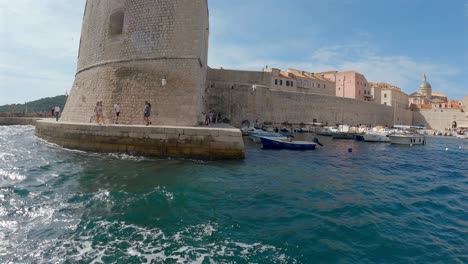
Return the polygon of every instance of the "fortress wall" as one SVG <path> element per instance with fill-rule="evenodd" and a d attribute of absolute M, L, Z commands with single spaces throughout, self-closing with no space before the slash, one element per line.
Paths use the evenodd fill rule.
<path fill-rule="evenodd" d="M 197 125 L 201 121 L 202 95 L 198 90 L 204 90 L 200 83 L 204 83 L 198 60 L 174 60 L 144 61 L 115 64 L 94 68 L 81 73 L 77 76 L 70 94 L 61 120 L 68 122 L 95 123 L 94 107 L 97 101 L 102 100 L 103 104 L 105 123 L 112 123 L 113 106 L 116 101 L 121 103 L 121 124 L 143 124 L 144 102 L 149 101 L 152 105 L 152 118 L 153 124 L 178 125 Z M 164 88 L 161 83 L 162 78 L 167 78 L 167 84 Z"/>
<path fill-rule="evenodd" d="M 20 117 L 0 117 L 0 126 L 4 126 L 21 125 L 32 125 L 34 126 L 37 120 L 41 119 L 39 118 Z"/>
<path fill-rule="evenodd" d="M 428 128 L 442 131 L 448 128 L 451 128 L 453 121 L 456 121 L 459 126 L 463 125 L 468 126 L 468 116 L 466 112 L 463 112 L 459 109 L 429 109 L 425 110 L 423 109 L 413 111 L 413 125 L 424 125 Z"/>
<path fill-rule="evenodd" d="M 95 64 L 107 61 L 162 57 L 196 57 L 206 64 L 204 60 L 208 46 L 208 7 L 205 0 L 100 0 L 87 0 L 81 35 L 78 65 L 78 71 Z M 123 12 L 124 21 L 122 34 L 112 35 L 110 26 L 113 14 Z"/>
<path fill-rule="evenodd" d="M 342 123 L 352 125 L 381 125 L 392 126 L 395 120 L 395 124 L 412 125 L 412 112 L 404 109 L 394 110 L 392 107 L 365 101 L 324 95 L 277 91 L 271 90 L 265 87 L 252 88 L 252 85 L 236 84 L 229 82 L 214 81 L 208 77 L 207 82 L 212 84 L 206 90 L 207 102 L 207 107 L 211 110 L 221 113 L 230 120 L 232 125 L 239 127 L 244 120 L 248 120 L 252 123 L 257 119 L 261 122 L 271 122 L 277 124 L 285 122 L 294 124 L 320 122 L 325 124 L 334 125 Z"/>
<path fill-rule="evenodd" d="M 244 71 L 235 70 L 215 69 L 209 68 L 208 71 L 207 80 L 208 84 L 215 83 L 223 83 L 227 84 L 232 83 L 232 85 L 246 84 L 270 86 L 271 84 L 271 72 Z"/>
<path fill-rule="evenodd" d="M 204 120 L 201 115 L 204 109 L 203 96 L 206 84 L 208 37 L 209 31 L 208 8 L 206 0 L 88 0 L 84 17 L 79 51 L 77 75 L 62 115 L 63 121 L 88 123 L 93 120 L 95 103 L 99 100 L 103 100 L 106 122 L 111 122 L 114 102 L 120 101 L 122 108 L 122 124 L 144 124 L 143 117 L 144 102 L 149 101 L 153 107 L 153 124 L 193 126 Z M 122 34 L 113 34 L 111 28 L 113 16 L 123 14 Z M 167 85 L 163 87 L 161 79 L 167 79 Z"/>

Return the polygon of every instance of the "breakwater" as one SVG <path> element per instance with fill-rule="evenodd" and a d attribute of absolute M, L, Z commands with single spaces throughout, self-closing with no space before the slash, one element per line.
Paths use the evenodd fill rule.
<path fill-rule="evenodd" d="M 49 120 L 41 120 L 36 123 L 35 135 L 50 142 L 67 148 L 88 151 L 110 153 L 123 153 L 138 154 L 150 156 L 207 159 L 244 159 L 244 145 L 241 133 L 239 129 L 223 128 L 159 126 L 150 126 L 104 125 L 62 122 L 57 122 Z"/>

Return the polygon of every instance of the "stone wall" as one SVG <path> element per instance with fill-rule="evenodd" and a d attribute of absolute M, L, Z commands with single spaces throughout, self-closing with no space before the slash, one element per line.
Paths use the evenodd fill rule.
<path fill-rule="evenodd" d="M 419 109 L 413 111 L 413 125 L 417 126 L 419 125 L 423 125 L 430 129 L 438 130 L 442 131 L 448 128 L 451 128 L 453 121 L 456 121 L 459 127 L 462 126 L 468 127 L 468 117 L 467 112 L 463 112 L 459 109 Z"/>
<path fill-rule="evenodd" d="M 66 148 L 95 152 L 140 154 L 148 156 L 188 158 L 194 158 L 206 160 L 221 159 L 244 159 L 244 145 L 241 133 L 238 129 L 225 129 L 219 128 L 155 126 L 148 127 L 144 126 L 103 126 L 88 124 L 82 124 L 50 121 L 46 120 L 41 120 L 36 123 L 36 127 L 35 134 L 49 142 L 57 144 Z"/>
<path fill-rule="evenodd" d="M 35 125 L 36 121 L 40 119 L 38 118 L 19 117 L 0 117 L 0 126 L 4 126 L 21 125 Z"/>
<path fill-rule="evenodd" d="M 78 61 L 77 75 L 62 115 L 63 121 L 90 122 L 94 115 L 94 107 L 97 101 L 103 101 L 106 121 L 111 122 L 114 103 L 120 102 L 122 109 L 122 121 L 126 124 L 144 124 L 143 117 L 144 102 L 149 101 L 152 105 L 155 114 L 153 124 L 178 125 L 196 125 L 203 120 L 201 113 L 203 109 L 203 94 L 206 83 L 208 37 L 209 33 L 208 7 L 206 0 L 102 0 L 98 1 L 87 1 L 83 22 Z M 114 16 L 123 16 L 121 33 L 114 34 Z M 167 85 L 163 86 L 162 79 L 167 79 Z"/>
<path fill-rule="evenodd" d="M 96 101 L 103 100 L 104 119 L 106 123 L 112 123 L 113 109 L 114 102 L 120 102 L 121 108 L 120 124 L 143 124 L 144 102 L 149 101 L 152 105 L 152 122 L 156 125 L 197 125 L 202 111 L 202 95 L 199 91 L 199 83 L 204 82 L 200 74 L 198 60 L 172 59 L 171 60 L 149 61 L 142 61 L 130 63 L 120 63 L 91 69 L 81 73 L 77 76 L 62 116 L 62 121 L 88 123 L 96 122 L 94 110 Z M 167 78 L 168 85 L 164 87 L 160 84 L 162 78 Z"/>
<path fill-rule="evenodd" d="M 404 109 L 395 109 L 391 107 L 365 101 L 324 95 L 280 91 L 270 90 L 265 84 L 269 78 L 263 73 L 250 73 L 231 71 L 210 69 L 208 74 L 206 94 L 207 107 L 210 111 L 221 112 L 224 117 L 230 120 L 231 125 L 239 127 L 244 119 L 252 123 L 257 119 L 261 122 L 270 122 L 278 124 L 285 122 L 294 124 L 320 122 L 334 125 L 343 123 L 351 125 L 383 125 L 392 126 L 393 124 L 412 125 L 412 112 Z M 260 85 L 255 85 L 256 79 Z"/>

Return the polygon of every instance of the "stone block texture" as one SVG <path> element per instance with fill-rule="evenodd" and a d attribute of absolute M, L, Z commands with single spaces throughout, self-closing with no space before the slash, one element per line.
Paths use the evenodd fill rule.
<path fill-rule="evenodd" d="M 147 156 L 187 158 L 193 158 L 205 160 L 232 159 L 244 159 L 244 144 L 240 130 L 236 129 L 209 128 L 203 127 L 187 127 L 153 126 L 149 127 L 134 125 L 130 126 L 116 125 L 101 125 L 61 122 L 57 122 L 50 120 L 41 120 L 36 122 L 35 134 L 49 142 L 68 148 L 94 152 L 139 154 Z"/>
<path fill-rule="evenodd" d="M 382 125 L 391 126 L 395 124 L 412 125 L 412 112 L 406 109 L 396 108 L 367 101 L 317 94 L 292 92 L 272 90 L 268 88 L 269 73 L 257 72 L 249 72 L 209 69 L 206 89 L 207 107 L 209 111 L 219 112 L 235 126 L 240 127 L 243 121 L 248 120 L 251 124 L 257 120 L 261 122 L 270 122 L 278 126 L 284 123 L 297 124 L 319 122 L 331 125 L 341 124 L 356 125 Z"/>
<path fill-rule="evenodd" d="M 152 124 L 179 125 L 193 126 L 203 120 L 202 113 L 204 109 L 203 99 L 206 83 L 209 24 L 207 0 L 87 0 L 81 36 L 76 77 L 62 116 L 62 121 L 90 123 L 94 120 L 94 108 L 97 101 L 103 101 L 104 117 L 106 122 L 110 122 L 113 115 L 113 105 L 118 101 L 121 105 L 121 124 L 143 124 L 144 101 L 149 101 L 152 105 Z M 167 79 L 167 84 L 163 86 L 162 79 Z"/>

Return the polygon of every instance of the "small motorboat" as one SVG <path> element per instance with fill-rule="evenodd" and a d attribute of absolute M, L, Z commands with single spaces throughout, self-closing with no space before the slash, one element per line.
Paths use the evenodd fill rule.
<path fill-rule="evenodd" d="M 264 149 L 278 149 L 299 150 L 315 150 L 317 143 L 306 141 L 293 141 L 290 139 L 284 139 L 282 140 L 273 138 L 261 137 L 261 141 Z"/>
<path fill-rule="evenodd" d="M 332 134 L 332 138 L 335 139 L 345 139 L 354 140 L 356 135 L 356 133 L 352 132 L 333 132 Z"/>
<path fill-rule="evenodd" d="M 364 140 L 364 141 L 369 142 L 381 142 L 390 143 L 390 141 L 389 137 L 390 133 L 380 132 L 370 132 L 364 135 L 363 134 Z"/>
<path fill-rule="evenodd" d="M 332 138 L 335 139 L 341 139 L 354 140 L 356 135 L 359 134 L 356 130 L 356 128 L 353 128 L 347 125 L 340 125 L 337 131 L 332 132 Z"/>
<path fill-rule="evenodd" d="M 264 132 L 262 133 L 255 133 L 250 135 L 250 137 L 254 143 L 261 143 L 261 137 L 270 138 L 276 139 L 283 140 L 290 138 L 286 135 L 281 134 L 277 133 L 274 133 Z"/>
<path fill-rule="evenodd" d="M 322 136 L 332 136 L 332 133 L 337 129 L 333 129 L 332 127 L 317 127 L 315 130 L 315 134 Z"/>
<path fill-rule="evenodd" d="M 393 144 L 406 145 L 425 145 L 426 143 L 426 139 L 424 135 L 417 133 L 412 133 L 405 132 L 401 133 L 397 133 L 389 135 L 390 142 Z"/>

